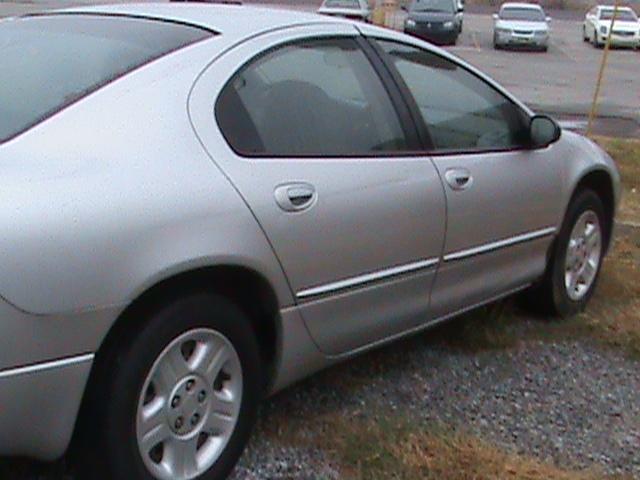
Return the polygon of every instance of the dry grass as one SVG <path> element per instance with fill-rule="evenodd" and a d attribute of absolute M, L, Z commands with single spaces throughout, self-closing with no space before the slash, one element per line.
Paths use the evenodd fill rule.
<path fill-rule="evenodd" d="M 632 477 L 608 476 L 595 469 L 580 471 L 563 469 L 527 456 L 504 451 L 474 436 L 433 425 L 420 425 L 401 417 L 368 420 L 348 418 L 336 415 L 327 415 L 316 420 L 312 426 L 306 423 L 303 435 L 300 430 L 290 429 L 283 438 L 281 431 L 277 441 L 306 446 L 320 449 L 331 456 L 344 480 L 501 480 L 584 480 L 627 479 Z"/>
<path fill-rule="evenodd" d="M 599 284 L 595 294 L 587 309 L 578 319 L 586 324 L 598 339 L 611 345 L 623 348 L 635 358 L 640 358 L 640 231 L 635 234 L 619 235 L 613 250 L 605 261 Z"/>
<path fill-rule="evenodd" d="M 616 139 L 599 137 L 595 140 L 608 151 L 611 156 L 615 159 L 621 174 L 623 191 L 622 194 L 622 202 L 618 216 L 619 221 L 640 223 L 640 140 L 634 140 Z"/>

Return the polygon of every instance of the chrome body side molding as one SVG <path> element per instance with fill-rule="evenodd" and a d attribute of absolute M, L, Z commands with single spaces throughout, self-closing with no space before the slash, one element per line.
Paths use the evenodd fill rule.
<path fill-rule="evenodd" d="M 85 354 L 52 361 L 44 362 L 26 366 L 9 369 L 0 371 L 0 380 L 18 376 L 31 374 L 48 370 L 51 370 L 65 367 L 92 361 L 95 355 L 92 353 Z"/>
<path fill-rule="evenodd" d="M 443 258 L 445 262 L 458 260 L 496 250 L 517 244 L 533 240 L 554 234 L 556 231 L 556 227 L 548 227 L 542 229 L 522 234 L 512 237 L 485 244 L 475 247 L 447 254 Z"/>
<path fill-rule="evenodd" d="M 415 262 L 385 269 L 334 282 L 327 284 L 314 287 L 297 292 L 297 298 L 302 299 L 335 292 L 350 288 L 361 286 L 373 282 L 424 269 L 437 265 L 439 262 L 439 258 L 430 258 Z"/>

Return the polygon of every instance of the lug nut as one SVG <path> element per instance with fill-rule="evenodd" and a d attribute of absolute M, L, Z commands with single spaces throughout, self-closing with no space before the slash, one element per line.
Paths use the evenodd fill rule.
<path fill-rule="evenodd" d="M 176 395 L 176 396 L 173 397 L 171 403 L 171 407 L 175 409 L 176 408 L 179 406 L 181 399 L 179 398 L 181 397 Z"/>
<path fill-rule="evenodd" d="M 201 392 L 200 390 L 198 397 L 198 401 L 201 403 L 205 401 L 206 397 L 206 391 L 202 390 Z"/>
<path fill-rule="evenodd" d="M 176 430 L 178 430 L 182 428 L 184 424 L 184 421 L 182 417 L 178 417 L 175 421 L 175 423 L 174 425 Z"/>
<path fill-rule="evenodd" d="M 189 380 L 186 384 L 186 389 L 187 391 L 191 391 L 195 385 L 195 381 L 193 380 Z"/>
<path fill-rule="evenodd" d="M 197 413 L 196 413 L 192 416 L 191 421 L 191 425 L 194 426 L 198 423 L 200 419 L 200 415 Z"/>

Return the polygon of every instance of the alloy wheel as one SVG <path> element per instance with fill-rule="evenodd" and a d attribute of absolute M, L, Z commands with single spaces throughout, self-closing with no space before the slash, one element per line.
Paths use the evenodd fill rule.
<path fill-rule="evenodd" d="M 587 210 L 580 215 L 572 230 L 567 247 L 565 262 L 565 287 L 570 300 L 579 301 L 587 294 L 594 282 L 599 268 L 602 251 L 602 232 L 598 216 L 593 210 Z"/>
<path fill-rule="evenodd" d="M 157 358 L 146 379 L 139 398 L 136 423 L 136 434 L 139 451 L 146 467 L 153 476 L 161 480 L 187 480 L 192 479 L 207 471 L 218 459 L 232 436 L 239 416 L 243 390 L 242 369 L 238 354 L 228 339 L 215 330 L 201 328 L 188 331 L 171 342 Z"/>

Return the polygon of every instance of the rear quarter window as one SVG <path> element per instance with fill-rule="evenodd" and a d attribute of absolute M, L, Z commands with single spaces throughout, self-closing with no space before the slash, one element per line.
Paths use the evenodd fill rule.
<path fill-rule="evenodd" d="M 191 44 L 211 37 L 215 33 L 196 27 L 168 22 L 121 16 L 70 14 L 55 14 L 0 21 L 0 144 L 18 135 L 67 106 L 117 78 L 162 56 Z"/>

